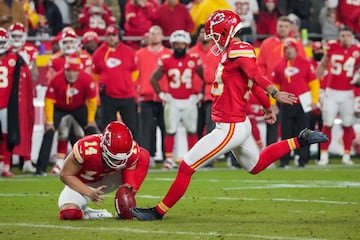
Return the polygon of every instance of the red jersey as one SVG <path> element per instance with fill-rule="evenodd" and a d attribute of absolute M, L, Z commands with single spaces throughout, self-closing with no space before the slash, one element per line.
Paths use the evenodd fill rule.
<path fill-rule="evenodd" d="M 136 164 L 139 157 L 139 147 L 137 143 L 134 143 L 134 147 L 132 155 L 128 159 L 126 163 L 125 168 L 121 169 L 115 169 L 111 168 L 103 161 L 102 156 L 102 150 L 100 146 L 102 134 L 95 134 L 93 135 L 86 136 L 78 141 L 74 144 L 73 151 L 76 161 L 82 166 L 81 170 L 75 175 L 84 183 L 94 183 L 102 180 L 104 176 L 116 171 L 126 171 L 130 168 L 135 168 Z M 128 179 L 123 179 L 123 183 L 128 183 L 135 187 L 136 184 L 128 181 Z M 128 174 L 122 174 L 123 177 Z"/>
<path fill-rule="evenodd" d="M 252 118 L 259 117 L 260 117 L 264 115 L 263 107 L 259 102 L 257 98 L 255 97 L 253 93 L 250 93 L 250 94 L 247 106 L 246 113 L 249 117 L 254 117 Z"/>
<path fill-rule="evenodd" d="M 18 58 L 16 54 L 14 53 L 8 52 L 5 57 L 0 59 L 0 109 L 7 108 L 11 91 L 13 83 L 13 77 L 16 63 Z"/>
<path fill-rule="evenodd" d="M 197 42 L 193 47 L 189 49 L 188 53 L 191 54 L 193 53 L 198 55 L 201 60 L 203 69 L 204 71 L 204 65 L 207 59 L 206 60 L 206 55 L 209 53 L 211 53 L 210 48 L 206 49 L 203 46 L 200 42 Z M 202 79 L 196 74 L 195 76 L 194 83 L 193 85 L 197 92 L 201 92 L 204 83 Z M 213 80 L 212 78 L 211 82 L 211 84 Z M 216 70 L 216 66 L 217 66 L 216 64 L 215 68 Z M 211 54 L 211 55 L 215 56 L 212 54 Z M 205 95 L 205 93 L 203 94 Z M 205 96 L 203 97 L 205 98 Z"/>
<path fill-rule="evenodd" d="M 139 71 L 139 74 L 137 82 L 137 89 L 139 96 L 139 101 L 154 101 L 161 102 L 161 101 L 150 82 L 150 79 L 155 69 L 157 68 L 158 64 L 157 64 L 160 57 L 165 54 L 171 54 L 172 52 L 169 48 L 163 47 L 157 52 L 153 51 L 149 45 L 136 51 L 136 61 L 137 67 Z M 165 75 L 159 82 L 160 87 L 164 92 L 167 87 L 166 78 Z"/>
<path fill-rule="evenodd" d="M 52 55 L 48 63 L 48 67 L 54 69 L 55 72 L 57 72 L 64 69 L 65 61 L 65 55 L 59 49 L 59 51 Z M 92 68 L 92 60 L 91 55 L 84 50 L 80 50 L 78 54 L 79 58 L 80 58 L 83 65 L 83 69 L 90 68 Z"/>
<path fill-rule="evenodd" d="M 270 81 L 263 77 L 256 63 L 256 58 L 254 48 L 246 42 L 235 41 L 230 43 L 226 50 L 226 52 L 221 55 L 221 60 L 217 70 L 215 80 L 212 87 L 212 93 L 214 97 L 212 108 L 212 118 L 214 122 L 224 122 L 228 123 L 235 122 L 243 122 L 246 117 L 246 107 L 250 92 L 251 90 L 255 95 L 256 97 L 267 98 L 262 88 L 266 88 L 267 86 L 272 85 Z M 270 105 L 267 99 L 267 103 L 266 109 Z M 262 104 L 266 103 L 258 99 Z"/>
<path fill-rule="evenodd" d="M 359 15 L 360 9 L 360 1 L 358 0 L 339 0 L 338 6 L 336 7 L 337 13 L 337 20 L 344 24 L 345 25 L 351 28 L 356 32 L 359 33 L 360 29 Z"/>
<path fill-rule="evenodd" d="M 352 90 L 354 86 L 350 83 L 353 77 L 355 71 L 360 63 L 360 45 L 354 44 L 349 48 L 344 48 L 339 42 L 334 40 L 335 41 L 330 41 L 326 44 L 325 44 L 324 48 L 327 52 L 329 58 L 330 66 L 330 73 L 331 77 L 329 78 L 328 87 L 337 90 Z"/>
<path fill-rule="evenodd" d="M 164 36 L 170 36 L 173 31 L 178 30 L 184 30 L 191 33 L 192 32 L 194 27 L 194 23 L 192 18 L 187 8 L 184 4 L 178 3 L 174 6 L 169 6 L 165 1 L 159 8 L 157 12 L 158 17 L 155 23 L 155 24 L 160 26 L 162 28 Z"/>
<path fill-rule="evenodd" d="M 198 93 L 194 87 L 194 77 L 196 73 L 197 68 L 201 65 L 201 61 L 197 54 L 187 54 L 181 58 L 176 58 L 172 55 L 165 55 L 160 58 L 159 62 L 159 66 L 162 66 L 167 77 L 168 83 L 168 91 L 172 96 L 173 98 L 178 99 L 185 99 L 189 98 L 193 94 Z"/>
<path fill-rule="evenodd" d="M 281 90 L 293 93 L 297 97 L 302 94 L 310 90 L 308 84 L 312 81 L 317 79 L 315 73 L 315 71 L 309 60 L 299 56 L 298 56 L 292 61 L 285 58 L 283 59 L 276 65 L 272 75 L 272 80 L 274 84 L 279 85 Z"/>
<path fill-rule="evenodd" d="M 326 89 L 328 80 L 330 75 L 329 76 L 329 72 L 327 68 L 324 72 L 323 76 L 319 79 L 320 83 L 320 88 L 321 90 L 325 90 Z M 318 62 L 313 59 L 310 60 L 310 61 L 314 69 L 316 69 L 318 65 Z"/>
<path fill-rule="evenodd" d="M 203 65 L 204 83 L 205 84 L 204 91 L 204 96 L 203 101 L 212 101 L 213 99 L 211 92 L 212 85 L 214 81 L 217 67 L 219 64 L 219 56 L 215 56 L 211 51 L 208 51 L 203 60 L 202 67 Z"/>
<path fill-rule="evenodd" d="M 258 64 L 262 72 L 270 79 L 275 66 L 277 65 L 284 56 L 284 44 L 282 40 L 276 35 L 273 36 L 268 38 L 263 41 L 260 47 L 258 59 Z M 305 49 L 304 48 L 300 40 L 297 45 L 298 53 L 299 56 L 306 57 Z"/>
<path fill-rule="evenodd" d="M 125 36 L 142 36 L 147 33 L 150 28 L 153 24 L 157 17 L 157 10 L 160 4 L 155 0 L 147 0 L 144 6 L 135 5 L 133 1 L 128 1 L 125 5 L 125 18 L 126 20 L 124 24 Z"/>
<path fill-rule="evenodd" d="M 118 46 L 114 49 L 109 47 L 104 43 L 95 51 L 93 55 L 93 59 L 94 73 L 99 75 L 98 79 L 99 83 L 103 83 L 105 87 L 105 93 L 109 96 L 113 98 L 129 98 L 134 97 L 134 84 L 132 78 L 132 74 L 136 69 L 135 56 L 135 52 L 129 47 L 123 43 L 120 42 Z"/>
<path fill-rule="evenodd" d="M 62 70 L 54 75 L 54 76 L 51 80 L 46 93 L 46 98 L 54 100 L 54 106 L 61 109 L 65 111 L 72 111 L 77 109 L 86 105 L 88 99 L 95 98 L 96 96 L 95 83 L 91 75 L 81 70 L 79 76 L 75 83 L 68 83 L 65 78 L 65 70 Z"/>
<path fill-rule="evenodd" d="M 19 53 L 26 63 L 28 65 L 29 69 L 32 69 L 35 65 L 36 67 L 36 57 L 37 57 L 39 52 L 38 50 L 33 44 L 26 42 L 17 52 Z M 14 52 L 16 52 L 15 48 L 11 50 Z"/>

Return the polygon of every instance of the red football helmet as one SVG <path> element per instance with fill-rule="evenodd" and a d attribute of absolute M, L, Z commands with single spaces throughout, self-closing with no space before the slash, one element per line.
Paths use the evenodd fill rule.
<path fill-rule="evenodd" d="M 27 33 L 25 27 L 22 23 L 18 22 L 16 22 L 10 26 L 8 31 L 9 33 L 10 42 L 13 47 L 18 48 L 22 46 L 26 43 Z"/>
<path fill-rule="evenodd" d="M 65 31 L 63 29 L 61 39 L 59 40 L 59 44 L 61 51 L 65 54 L 70 54 L 78 52 L 80 49 L 80 41 L 72 28 L 71 28 Z"/>
<path fill-rule="evenodd" d="M 9 46 L 9 39 L 6 29 L 5 29 L 1 27 L 0 28 L 0 54 L 2 54 L 6 52 L 7 50 L 8 52 Z"/>
<path fill-rule="evenodd" d="M 133 150 L 134 144 L 132 135 L 130 131 L 127 126 L 121 122 L 117 121 L 113 121 L 108 124 L 104 130 L 102 140 L 100 145 L 103 151 L 102 156 L 106 164 L 111 168 L 116 169 L 124 167 L 128 159 L 131 155 Z"/>
<path fill-rule="evenodd" d="M 210 38 L 214 41 L 215 45 L 211 50 L 215 55 L 219 55 L 221 51 L 224 52 L 229 43 L 231 38 L 233 38 L 236 33 L 243 27 L 240 17 L 234 12 L 230 10 L 218 10 L 213 12 L 207 20 L 205 24 L 205 39 Z"/>

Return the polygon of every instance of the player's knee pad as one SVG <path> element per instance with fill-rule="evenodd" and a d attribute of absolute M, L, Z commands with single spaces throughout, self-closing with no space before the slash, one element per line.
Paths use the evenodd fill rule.
<path fill-rule="evenodd" d="M 62 220 L 78 220 L 82 219 L 83 215 L 82 211 L 79 209 L 62 209 L 59 214 L 59 218 Z"/>

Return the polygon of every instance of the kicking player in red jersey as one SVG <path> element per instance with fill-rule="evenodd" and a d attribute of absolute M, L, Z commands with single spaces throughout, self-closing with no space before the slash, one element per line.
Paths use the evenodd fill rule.
<path fill-rule="evenodd" d="M 254 49 L 250 44 L 240 41 L 239 34 L 242 24 L 239 16 L 231 10 L 217 10 L 209 17 L 205 25 L 206 36 L 214 41 L 213 53 L 221 54 L 221 59 L 212 88 L 214 98 L 212 110 L 212 117 L 216 124 L 216 128 L 198 141 L 184 157 L 179 166 L 178 173 L 168 192 L 161 202 L 152 208 L 132 208 L 132 215 L 140 220 L 161 220 L 168 210 L 176 204 L 186 192 L 192 176 L 197 169 L 223 154 L 231 150 L 236 153 L 241 153 L 239 160 L 242 166 L 251 174 L 259 173 L 282 156 L 292 150 L 318 142 L 327 142 L 327 137 L 321 133 L 305 129 L 300 132 L 299 136 L 281 141 L 268 146 L 258 153 L 248 147 L 247 142 L 251 133 L 251 125 L 246 113 L 247 100 L 251 91 L 264 107 L 265 114 L 264 118 L 267 123 L 274 123 L 276 119 L 275 113 L 271 111 L 270 104 L 264 90 L 273 96 L 276 100 L 285 104 L 294 104 L 297 100 L 292 93 L 280 91 L 262 75 L 257 65 Z"/>

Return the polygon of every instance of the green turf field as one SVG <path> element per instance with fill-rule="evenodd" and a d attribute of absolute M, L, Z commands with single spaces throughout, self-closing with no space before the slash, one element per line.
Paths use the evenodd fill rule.
<path fill-rule="evenodd" d="M 100 220 L 62 221 L 58 220 L 57 197 L 63 186 L 56 176 L 38 177 L 20 174 L 14 179 L 0 178 L 0 239 L 19 239 L 23 240 L 40 239 L 103 239 L 149 239 L 153 240 L 164 239 L 267 239 L 293 240 L 324 239 L 345 240 L 360 239 L 360 162 L 356 159 L 357 165 L 349 167 L 341 165 L 339 160 L 326 167 L 319 167 L 312 165 L 302 169 L 295 168 L 285 169 L 269 169 L 257 175 L 251 175 L 242 170 L 231 170 L 218 163 L 216 168 L 209 170 L 202 170 L 195 174 L 186 195 L 168 213 L 162 221 L 142 222 L 135 220 L 118 220 L 114 219 Z M 137 205 L 141 207 L 154 206 L 166 192 L 176 174 L 176 171 L 166 172 L 159 170 L 150 170 L 149 174 L 137 196 Z M 113 202 L 114 193 L 106 196 L 106 200 L 101 207 L 114 213 Z"/>

